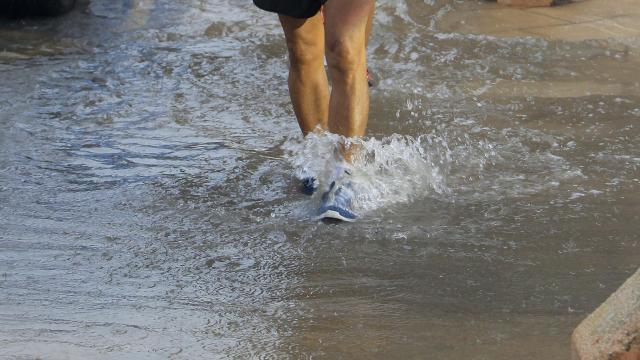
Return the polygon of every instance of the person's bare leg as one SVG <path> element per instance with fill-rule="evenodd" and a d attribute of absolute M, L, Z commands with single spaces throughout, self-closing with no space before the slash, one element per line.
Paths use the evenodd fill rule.
<path fill-rule="evenodd" d="M 370 16 L 375 6 L 374 0 L 331 0 L 325 6 L 325 31 L 326 55 L 333 86 L 329 104 L 329 131 L 347 137 L 359 137 L 364 136 L 368 119 L 369 101 L 368 87 L 366 75 L 366 54 L 367 30 Z M 343 150 L 344 158 L 349 162 L 352 157 L 352 152 L 348 150 Z"/>
<path fill-rule="evenodd" d="M 285 35 L 288 49 L 290 66 L 288 80 L 290 95 L 297 120 L 304 136 L 319 126 L 324 129 L 328 129 L 328 117 L 329 97 L 328 82 L 324 64 L 325 43 L 323 21 L 320 12 L 310 19 L 299 19 L 283 15 L 279 16 Z"/>
<path fill-rule="evenodd" d="M 369 41 L 372 28 L 373 20 L 375 13 L 375 6 L 376 5 L 372 6 L 368 15 L 365 37 L 366 42 L 365 44 L 365 48 L 369 47 L 368 46 Z"/>

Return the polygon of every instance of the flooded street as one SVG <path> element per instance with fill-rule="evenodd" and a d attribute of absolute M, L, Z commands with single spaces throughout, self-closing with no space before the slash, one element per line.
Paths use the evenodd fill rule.
<path fill-rule="evenodd" d="M 91 359 L 248 359 L 514 359 L 569 359 L 571 330 L 638 268 L 640 243 L 640 37 L 571 41 L 538 37 L 500 37 L 456 31 L 457 15 L 488 5 L 482 1 L 429 0 L 379 1 L 369 52 L 370 65 L 382 80 L 371 92 L 371 116 L 359 166 L 367 195 L 360 199 L 361 219 L 354 224 L 328 224 L 314 220 L 315 197 L 301 195 L 295 175 L 301 164 L 315 164 L 311 155 L 328 140 L 314 136 L 303 144 L 288 97 L 286 48 L 276 17 L 257 10 L 248 0 L 93 0 L 61 18 L 0 22 L 0 358 Z"/>

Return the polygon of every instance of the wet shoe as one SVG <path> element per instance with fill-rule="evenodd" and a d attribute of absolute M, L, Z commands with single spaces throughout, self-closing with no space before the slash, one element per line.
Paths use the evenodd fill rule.
<path fill-rule="evenodd" d="M 311 195 L 315 192 L 318 187 L 318 182 L 316 178 L 309 168 L 304 167 L 299 170 L 297 176 L 300 181 L 301 182 L 298 190 L 302 193 L 306 195 Z"/>
<path fill-rule="evenodd" d="M 352 201 L 355 195 L 349 182 L 338 186 L 334 180 L 330 185 L 329 190 L 322 195 L 322 203 L 319 210 L 319 219 L 335 219 L 348 222 L 352 222 L 357 219 L 357 215 L 352 211 Z"/>
<path fill-rule="evenodd" d="M 301 192 L 306 195 L 313 195 L 313 193 L 317 190 L 318 186 L 317 180 L 313 177 L 305 177 L 301 179 L 300 193 Z"/>

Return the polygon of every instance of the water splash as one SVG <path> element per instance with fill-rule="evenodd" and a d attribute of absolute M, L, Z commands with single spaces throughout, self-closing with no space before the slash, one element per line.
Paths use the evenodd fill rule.
<path fill-rule="evenodd" d="M 345 138 L 334 134 L 324 133 L 312 133 L 303 140 L 290 139 L 283 144 L 286 159 L 296 171 L 297 177 L 301 179 L 307 176 L 314 176 L 319 183 L 321 193 L 336 176 L 335 169 L 343 165 L 343 161 L 337 150 L 340 144 L 357 148 L 352 163 L 347 166 L 352 174 L 352 181 L 357 194 L 354 207 L 361 211 L 370 211 L 393 203 L 404 203 L 429 196 L 452 200 L 453 191 L 450 182 L 452 176 L 470 177 L 472 173 L 479 173 L 494 154 L 491 145 L 482 141 L 474 141 L 469 137 L 457 136 L 454 131 L 435 132 L 414 136 L 395 134 L 381 138 Z"/>

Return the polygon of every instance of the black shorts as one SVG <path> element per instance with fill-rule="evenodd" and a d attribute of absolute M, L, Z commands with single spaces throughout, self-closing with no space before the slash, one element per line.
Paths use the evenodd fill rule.
<path fill-rule="evenodd" d="M 253 0 L 254 4 L 258 7 L 264 10 L 297 18 L 309 18 L 314 16 L 326 2 L 328 0 Z"/>

